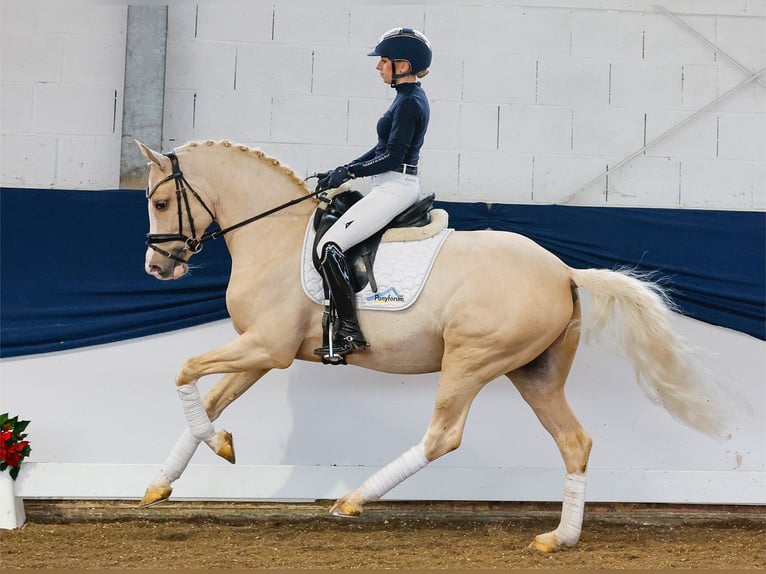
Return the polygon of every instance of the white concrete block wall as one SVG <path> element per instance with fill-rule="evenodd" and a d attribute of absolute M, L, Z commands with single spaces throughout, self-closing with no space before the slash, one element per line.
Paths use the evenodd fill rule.
<path fill-rule="evenodd" d="M 291 167 L 305 174 L 349 161 L 375 143 L 375 121 L 393 98 L 390 89 L 378 81 L 374 59 L 365 56 L 383 30 L 405 23 L 422 29 L 433 42 L 435 53 L 431 74 L 422 81 L 432 103 L 432 121 L 423 151 L 422 184 L 447 201 L 558 202 L 747 78 L 745 72 L 646 2 L 582 2 L 528 5 L 459 3 L 397 5 L 337 0 L 321 3 L 278 0 L 258 6 L 179 6 L 170 8 L 165 143 L 169 149 L 190 139 L 226 138 L 262 147 L 287 163 L 275 150 L 285 150 L 293 160 Z M 757 179 L 766 161 L 763 124 L 766 120 L 766 86 L 751 84 L 716 105 L 620 169 L 581 191 L 572 202 L 577 204 L 757 209 L 766 202 L 766 182 Z M 756 70 L 766 65 L 763 10 L 748 3 L 710 3 L 668 3 L 666 7 L 746 67 Z M 736 190 L 727 184 L 737 164 Z"/>
<path fill-rule="evenodd" d="M 90 189 L 114 188 L 119 187 L 120 148 L 127 6 L 81 5 L 77 6 L 51 5 L 39 6 L 14 3 L 0 5 L 0 186 Z"/>
<path fill-rule="evenodd" d="M 432 105 L 432 122 L 423 152 L 422 182 L 441 198 L 458 201 L 558 202 L 748 77 L 722 54 L 654 8 L 651 2 L 586 0 L 569 2 L 397 4 L 347 0 L 275 0 L 271 2 L 170 5 L 163 146 L 168 149 L 192 139 L 228 139 L 261 147 L 305 174 L 351 160 L 374 144 L 376 120 L 393 98 L 366 54 L 383 31 L 403 23 L 422 29 L 434 43 L 435 57 L 431 74 L 423 80 Z M 26 7 L 4 4 L 0 21 L 2 77 L 0 112 L 2 139 L 0 184 L 36 187 L 112 188 L 118 185 L 126 6 Z M 766 202 L 766 141 L 766 87 L 752 81 L 670 136 L 608 178 L 621 189 L 611 191 L 604 177 L 572 199 L 578 204 L 761 209 Z M 688 2 L 669 0 L 664 6 L 752 72 L 766 66 L 766 10 L 757 2 Z M 730 180 L 735 164 L 738 193 L 719 185 Z M 645 180 L 636 180 L 654 165 L 665 166 Z M 663 191 L 632 192 L 657 186 Z"/>

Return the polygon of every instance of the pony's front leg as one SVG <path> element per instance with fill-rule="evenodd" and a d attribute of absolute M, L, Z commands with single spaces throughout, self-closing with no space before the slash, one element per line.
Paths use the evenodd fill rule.
<path fill-rule="evenodd" d="M 224 430 L 216 432 L 201 400 L 197 387 L 196 380 L 188 383 L 180 384 L 177 387 L 183 410 L 191 436 L 198 442 L 204 442 L 217 454 L 229 462 L 233 464 L 235 459 L 232 436 L 228 431 Z"/>
<path fill-rule="evenodd" d="M 200 377 L 211 374 L 241 372 L 266 372 L 274 367 L 289 366 L 289 362 L 284 365 L 274 364 L 274 360 L 265 349 L 260 348 L 252 335 L 244 334 L 233 341 L 205 354 L 187 360 L 182 367 L 176 379 L 177 389 L 186 421 L 191 434 L 197 441 L 206 443 L 217 454 L 233 464 L 235 459 L 231 434 L 224 430 L 216 432 L 201 399 L 196 383 Z"/>
<path fill-rule="evenodd" d="M 192 433 L 190 429 L 186 428 L 168 456 L 159 473 L 149 485 L 140 504 L 141 507 L 148 507 L 167 500 L 172 492 L 172 483 L 180 477 L 188 465 L 200 442 Z M 225 376 L 209 391 L 204 400 L 205 407 L 209 420 L 214 421 L 227 406 L 240 396 L 264 375 L 268 370 L 263 370 L 255 372 L 232 373 Z"/>

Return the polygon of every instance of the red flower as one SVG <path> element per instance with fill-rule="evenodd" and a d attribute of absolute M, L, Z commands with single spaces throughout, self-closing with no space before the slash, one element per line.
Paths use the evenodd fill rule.
<path fill-rule="evenodd" d="M 6 412 L 0 415 L 0 432 L 0 471 L 10 468 L 10 475 L 13 479 L 17 478 L 23 459 L 30 455 L 31 450 L 29 441 L 25 440 L 26 436 L 25 430 L 30 421 L 19 421 L 17 417 L 10 418 Z"/>

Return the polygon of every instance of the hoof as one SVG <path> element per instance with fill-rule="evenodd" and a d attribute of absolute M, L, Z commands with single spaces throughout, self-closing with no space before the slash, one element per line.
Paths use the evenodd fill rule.
<path fill-rule="evenodd" d="M 351 504 L 346 499 L 341 499 L 332 506 L 330 510 L 330 514 L 336 517 L 353 518 L 358 517 L 362 514 L 362 510 L 361 506 Z"/>
<path fill-rule="evenodd" d="M 235 453 L 234 451 L 232 434 L 225 430 L 221 430 L 214 435 L 207 443 L 214 452 L 219 456 L 223 458 L 233 465 L 235 462 Z"/>
<path fill-rule="evenodd" d="M 168 500 L 172 492 L 172 487 L 168 486 L 163 486 L 159 487 L 151 486 L 147 488 L 144 496 L 139 504 L 139 508 L 148 508 L 156 505 Z"/>
<path fill-rule="evenodd" d="M 558 551 L 560 547 L 560 545 L 554 532 L 547 533 L 536 536 L 533 542 L 528 547 L 545 553 L 550 553 Z"/>

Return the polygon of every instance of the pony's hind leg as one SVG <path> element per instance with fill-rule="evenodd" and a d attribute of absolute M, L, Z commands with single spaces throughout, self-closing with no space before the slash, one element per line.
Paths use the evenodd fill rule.
<path fill-rule="evenodd" d="M 365 503 L 375 501 L 434 460 L 458 448 L 461 442 L 467 415 L 473 400 L 482 387 L 496 376 L 484 375 L 491 368 L 478 362 L 471 367 L 472 363 L 466 359 L 449 361 L 446 356 L 438 385 L 434 411 L 426 433 L 422 440 L 399 457 L 375 473 L 358 488 L 337 501 L 329 511 L 336 516 L 356 516 L 361 514 Z"/>
<path fill-rule="evenodd" d="M 140 507 L 149 507 L 165 501 L 169 498 L 172 492 L 172 483 L 179 478 L 188 465 L 201 440 L 194 437 L 191 431 L 187 427 L 181 435 L 168 456 L 159 473 L 148 486 L 140 503 Z M 204 407 L 210 421 L 215 421 L 224 409 L 262 377 L 268 371 L 264 370 L 256 372 L 241 372 L 227 374 L 209 391 L 204 400 Z"/>
<path fill-rule="evenodd" d="M 560 523 L 554 531 L 538 535 L 529 547 L 545 552 L 553 552 L 564 546 L 572 546 L 579 540 L 582 525 L 585 497 L 585 478 L 592 441 L 577 419 L 569 406 L 564 393 L 564 387 L 579 340 L 579 306 L 576 305 L 572 323 L 546 351 L 531 363 L 508 374 L 524 399 L 531 407 L 542 424 L 553 437 L 560 451 L 566 467 L 565 492 Z"/>

